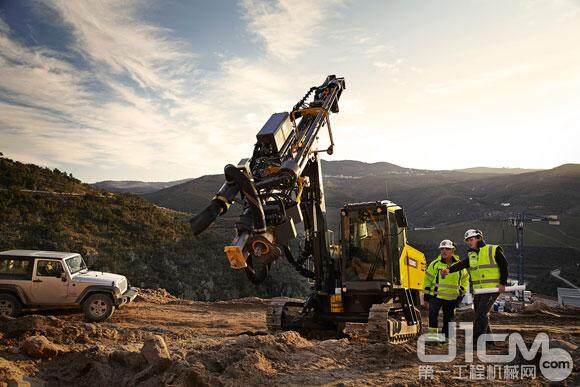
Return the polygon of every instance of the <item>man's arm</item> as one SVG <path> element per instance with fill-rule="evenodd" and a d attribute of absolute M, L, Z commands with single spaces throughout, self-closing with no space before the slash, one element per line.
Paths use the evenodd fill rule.
<path fill-rule="evenodd" d="M 506 258 L 501 247 L 502 246 L 498 246 L 496 250 L 495 256 L 495 260 L 499 268 L 500 274 L 500 281 L 499 281 L 501 285 L 507 285 L 508 271 L 508 266 L 509 266 Z"/>
<path fill-rule="evenodd" d="M 466 269 L 469 267 L 469 258 L 467 258 L 463 260 L 454 264 L 449 267 L 449 273 L 452 273 Z"/>

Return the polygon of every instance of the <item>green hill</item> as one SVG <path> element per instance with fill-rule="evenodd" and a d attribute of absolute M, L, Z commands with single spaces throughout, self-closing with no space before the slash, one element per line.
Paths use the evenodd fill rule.
<path fill-rule="evenodd" d="M 533 278 L 548 278 L 548 280 L 534 280 L 532 287 L 535 291 L 552 293 L 555 289 L 554 280 L 546 276 L 549 270 L 557 268 L 576 272 L 580 259 L 580 165 L 568 164 L 549 170 L 511 173 L 480 170 L 476 173 L 461 171 L 436 171 L 409 169 L 386 163 L 367 163 L 348 161 L 323 161 L 323 170 L 329 227 L 337 230 L 338 210 L 344 203 L 384 199 L 388 187 L 389 198 L 405 208 L 411 228 L 409 234 L 411 241 L 431 256 L 436 255 L 438 241 L 449 238 L 459 242 L 467 228 L 479 227 L 485 231 L 490 241 L 503 244 L 512 262 L 512 271 L 515 271 L 514 230 L 507 225 L 505 219 L 515 212 L 524 212 L 540 215 L 558 215 L 562 221 L 559 227 L 537 222 L 526 226 L 525 242 L 526 274 Z M 209 175 L 143 196 L 161 206 L 189 212 L 197 212 L 204 208 L 223 182 L 222 175 Z M 415 227 L 435 227 L 431 230 L 414 231 Z"/>
<path fill-rule="evenodd" d="M 137 194 L 144 194 L 153 192 L 180 184 L 182 184 L 193 179 L 182 179 L 182 180 L 163 182 L 154 182 L 132 181 L 113 181 L 111 180 L 101 181 L 91 184 L 92 186 L 112 192 L 120 193 L 127 192 Z"/>
<path fill-rule="evenodd" d="M 330 227 L 336 227 L 338 209 L 345 203 L 386 199 L 388 189 L 388 198 L 404 206 L 413 226 L 429 226 L 485 219 L 496 219 L 506 217 L 515 211 L 526 211 L 544 215 L 554 214 L 570 216 L 580 216 L 580 165 L 571 164 L 544 171 L 513 174 L 470 173 L 459 171 L 436 171 L 409 169 L 386 163 L 367 163 L 346 160 L 342 161 L 323 161 L 323 172 Z M 223 175 L 208 175 L 142 196 L 163 207 L 194 213 L 204 208 L 223 182 Z"/>
<path fill-rule="evenodd" d="M 541 169 L 535 169 L 513 168 L 501 168 L 479 167 L 471 167 L 473 168 L 458 169 L 454 171 L 460 171 L 464 172 L 482 174 L 480 173 L 487 174 L 517 174 L 524 173 L 541 171 Z"/>
<path fill-rule="evenodd" d="M 339 209 L 344 203 L 356 201 L 381 200 L 385 198 L 385 182 L 387 182 L 389 193 L 395 193 L 416 188 L 429 187 L 440 184 L 449 184 L 477 180 L 491 175 L 479 174 L 451 171 L 437 171 L 410 169 L 384 162 L 370 164 L 358 161 L 347 160 L 337 161 L 328 161 L 322 160 L 322 167 L 327 198 L 327 204 L 330 208 Z M 195 213 L 203 209 L 224 181 L 223 175 L 206 175 L 187 182 L 154 192 L 141 195 L 143 197 L 161 206 L 178 210 Z M 331 225 L 336 220 L 331 217 Z"/>
<path fill-rule="evenodd" d="M 160 206 L 186 212 L 195 213 L 203 210 L 214 195 L 216 191 L 220 188 L 224 181 L 223 175 L 208 175 L 193 179 L 187 182 L 170 187 L 154 192 L 141 195 L 143 197 Z"/>
<path fill-rule="evenodd" d="M 83 183 L 69 175 L 62 172 L 0 158 L 0 250 L 17 248 L 55 250 L 80 252 L 92 268 L 117 272 L 126 275 L 133 284 L 144 287 L 164 287 L 176 294 L 195 299 L 210 300 L 254 296 L 298 295 L 305 292 L 308 285 L 287 265 L 280 260 L 273 271 L 273 278 L 258 288 L 246 281 L 244 273 L 230 269 L 222 247 L 230 241 L 231 231 L 225 234 L 209 231 L 197 239 L 192 236 L 184 214 L 174 211 L 160 208 L 137 196 L 130 194 L 111 194 Z"/>

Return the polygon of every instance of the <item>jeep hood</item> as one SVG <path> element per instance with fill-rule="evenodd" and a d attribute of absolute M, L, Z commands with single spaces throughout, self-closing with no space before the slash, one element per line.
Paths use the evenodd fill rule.
<path fill-rule="evenodd" d="M 83 273 L 78 273 L 73 276 L 73 281 L 77 282 L 88 283 L 96 285 L 101 285 L 110 286 L 114 283 L 121 289 L 121 293 L 125 291 L 127 287 L 127 281 L 125 276 L 111 273 L 96 271 L 90 271 Z"/>

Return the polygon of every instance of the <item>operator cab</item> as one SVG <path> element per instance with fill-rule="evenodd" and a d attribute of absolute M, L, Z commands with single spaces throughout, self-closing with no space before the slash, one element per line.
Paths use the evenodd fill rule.
<path fill-rule="evenodd" d="M 345 205 L 340 211 L 341 220 L 342 270 L 342 282 L 375 282 L 375 286 L 399 284 L 399 258 L 405 246 L 407 223 L 402 209 L 394 203 L 386 201 L 358 203 Z"/>

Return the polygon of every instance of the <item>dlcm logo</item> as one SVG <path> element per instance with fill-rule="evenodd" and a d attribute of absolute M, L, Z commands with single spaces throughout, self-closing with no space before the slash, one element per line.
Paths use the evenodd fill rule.
<path fill-rule="evenodd" d="M 563 381 L 569 376 L 573 368 L 573 361 L 570 354 L 566 350 L 559 348 L 552 348 L 542 353 L 539 365 L 541 373 L 548 379 L 552 381 Z"/>
<path fill-rule="evenodd" d="M 540 359 L 539 368 L 544 377 L 551 381 L 562 381 L 570 375 L 573 369 L 573 360 L 569 352 L 560 348 L 550 348 L 548 335 L 542 332 L 537 334 L 529 349 L 519 333 L 503 334 L 483 334 L 478 338 L 476 351 L 477 357 L 481 362 L 498 364 L 514 362 L 518 351 L 525 360 L 532 361 L 536 356 L 540 349 L 542 354 Z M 437 337 L 431 333 L 420 335 L 417 344 L 417 354 L 420 361 L 428 363 L 441 362 L 450 362 L 454 360 L 457 354 L 456 331 L 460 329 L 465 331 L 465 361 L 469 363 L 473 362 L 473 337 L 472 324 L 463 322 L 458 324 L 453 322 L 449 324 L 449 342 L 447 354 L 425 354 L 425 342 L 440 342 L 445 337 L 441 334 Z M 486 350 L 486 342 L 494 342 L 505 341 L 508 340 L 508 353 L 497 355 L 488 354 Z"/>

